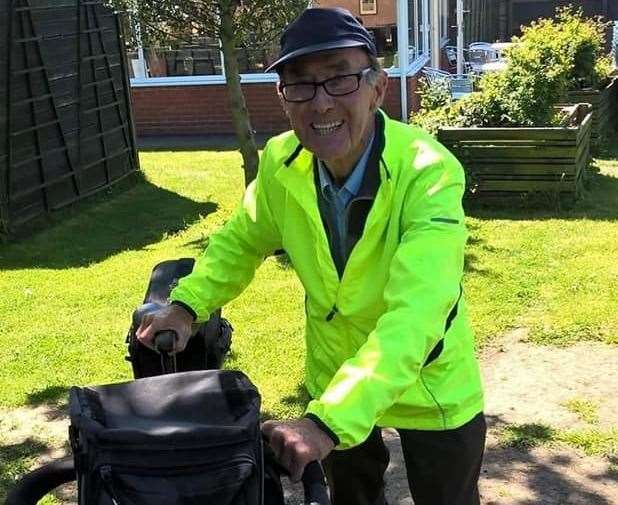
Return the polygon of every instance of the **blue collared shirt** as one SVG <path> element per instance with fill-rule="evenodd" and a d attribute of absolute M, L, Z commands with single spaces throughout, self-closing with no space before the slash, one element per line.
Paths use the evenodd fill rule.
<path fill-rule="evenodd" d="M 342 187 L 336 185 L 323 162 L 318 159 L 318 173 L 321 192 L 326 203 L 328 211 L 326 216 L 331 233 L 332 247 L 335 263 L 341 273 L 347 259 L 345 247 L 345 239 L 347 232 L 346 209 L 353 198 L 358 194 L 365 172 L 374 138 L 373 134 L 364 152 Z"/>

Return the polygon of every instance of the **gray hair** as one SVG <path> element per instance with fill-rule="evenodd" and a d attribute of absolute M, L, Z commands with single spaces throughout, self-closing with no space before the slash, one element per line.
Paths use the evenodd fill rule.
<path fill-rule="evenodd" d="M 380 62 L 376 56 L 372 54 L 368 53 L 369 62 L 369 66 L 372 70 L 366 74 L 366 79 L 367 83 L 371 86 L 375 86 L 378 80 L 379 75 L 382 70 L 382 66 Z"/>

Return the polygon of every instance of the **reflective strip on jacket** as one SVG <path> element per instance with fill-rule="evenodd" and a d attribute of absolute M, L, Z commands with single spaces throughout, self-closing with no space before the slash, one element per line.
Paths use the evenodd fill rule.
<path fill-rule="evenodd" d="M 339 449 L 349 448 L 363 442 L 374 425 L 410 429 L 437 430 L 453 429 L 463 425 L 484 408 L 478 363 L 474 353 L 474 339 L 461 290 L 465 244 L 467 237 L 461 200 L 464 189 L 464 171 L 456 158 L 426 132 L 392 120 L 383 116 L 377 136 L 384 146 L 374 168 L 379 174 L 377 190 L 359 239 L 352 250 L 340 280 L 332 258 L 317 202 L 312 153 L 302 148 L 293 131 L 271 138 L 262 153 L 257 179 L 248 186 L 242 203 L 228 223 L 210 238 L 209 244 L 190 276 L 182 279 L 170 297 L 192 307 L 199 320 L 206 320 L 212 311 L 239 295 L 250 282 L 263 259 L 277 249 L 285 249 L 306 292 L 306 386 L 312 398 L 306 412 L 319 418 L 340 440 Z"/>

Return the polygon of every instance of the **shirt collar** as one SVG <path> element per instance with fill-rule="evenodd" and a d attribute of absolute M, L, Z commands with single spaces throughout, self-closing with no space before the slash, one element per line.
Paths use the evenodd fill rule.
<path fill-rule="evenodd" d="M 346 180 L 345 184 L 340 188 L 335 185 L 329 172 L 322 160 L 318 160 L 318 172 L 321 191 L 324 196 L 328 198 L 328 187 L 335 194 L 341 191 L 346 190 L 352 196 L 356 196 L 360 188 L 375 135 L 375 131 L 370 138 L 362 155 Z"/>

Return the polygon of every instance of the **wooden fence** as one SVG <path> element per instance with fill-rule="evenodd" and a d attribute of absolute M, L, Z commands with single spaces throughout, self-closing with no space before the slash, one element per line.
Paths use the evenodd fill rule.
<path fill-rule="evenodd" d="M 8 234 L 30 220 L 93 194 L 117 182 L 136 170 L 138 165 L 131 115 L 130 96 L 124 47 L 118 16 L 95 0 L 0 0 L 0 105 L 0 179 L 0 234 Z"/>

